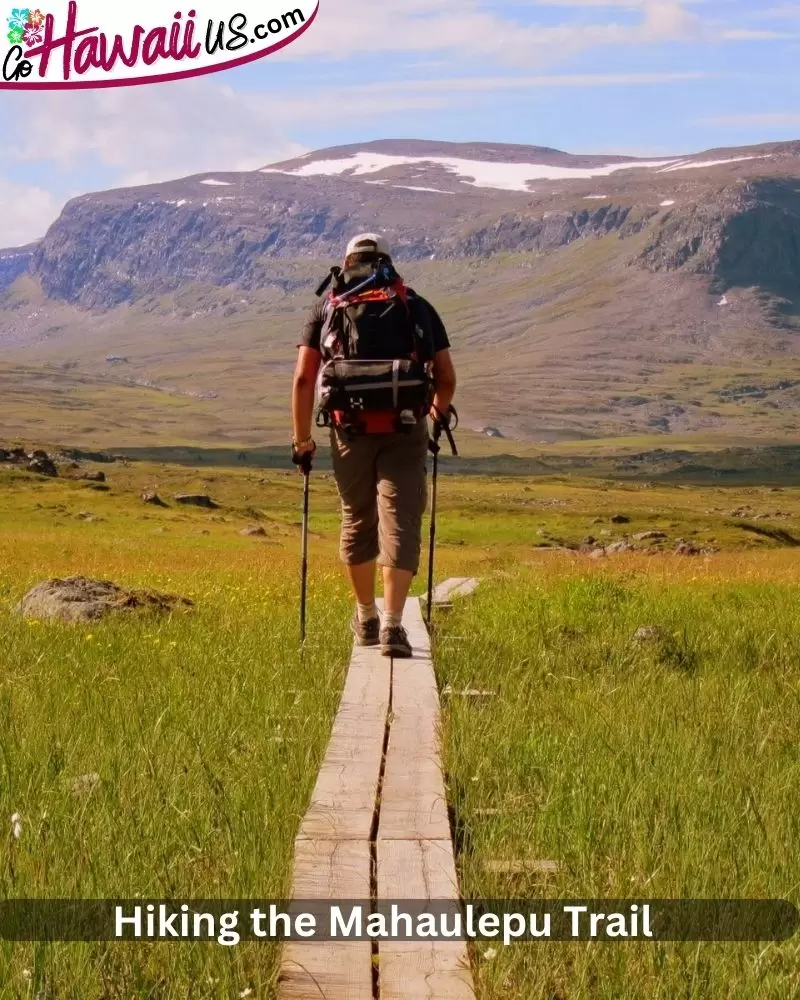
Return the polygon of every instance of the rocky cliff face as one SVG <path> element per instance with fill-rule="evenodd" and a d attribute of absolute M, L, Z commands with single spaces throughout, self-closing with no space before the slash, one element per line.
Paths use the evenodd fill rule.
<path fill-rule="evenodd" d="M 329 150 L 255 172 L 194 177 L 151 187 L 90 195 L 73 200 L 37 247 L 0 254 L 0 291 L 27 269 L 37 276 L 47 296 L 95 311 L 193 285 L 293 289 L 293 279 L 275 263 L 305 258 L 338 259 L 345 239 L 355 231 L 377 228 L 387 233 L 401 259 L 481 257 L 512 251 L 550 252 L 576 241 L 616 232 L 622 240 L 646 232 L 646 246 L 631 248 L 631 263 L 654 272 L 682 270 L 712 277 L 721 288 L 757 286 L 787 299 L 800 298 L 800 195 L 794 179 L 800 172 L 800 144 L 774 145 L 747 150 L 727 150 L 650 162 L 618 157 L 579 157 L 536 147 L 391 141 Z"/>
<path fill-rule="evenodd" d="M 12 285 L 20 276 L 30 270 L 36 249 L 32 246 L 8 250 L 0 250 L 0 293 Z"/>

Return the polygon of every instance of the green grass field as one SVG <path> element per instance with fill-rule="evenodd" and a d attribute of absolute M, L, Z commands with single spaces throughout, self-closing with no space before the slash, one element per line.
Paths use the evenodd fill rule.
<path fill-rule="evenodd" d="M 442 480 L 438 577 L 478 574 L 486 581 L 476 596 L 439 620 L 433 648 L 441 686 L 493 692 L 487 697 L 444 696 L 444 760 L 465 896 L 776 896 L 797 902 L 800 690 L 797 556 L 784 538 L 800 536 L 800 489 L 694 488 L 557 478 L 500 480 L 448 476 Z M 336 559 L 337 502 L 331 478 L 314 478 L 309 643 L 301 659 L 296 642 L 300 483 L 295 473 L 119 463 L 105 467 L 111 491 L 0 469 L 0 830 L 0 898 L 95 897 L 270 898 L 288 890 L 292 842 L 325 749 L 349 655 L 349 600 Z M 789 1000 L 799 995 L 797 941 L 784 944 L 598 945 L 537 944 L 472 950 L 479 1000 L 664 1000 L 668 998 Z M 272 945 L 0 944 L 0 999 L 169 1000 L 275 996 L 278 952 Z M 71 627 L 23 621 L 11 610 L 30 586 L 47 577 L 78 573 L 185 595 L 196 607 L 168 618 L 124 619 Z M 579 552 L 541 547 L 577 545 L 589 533 L 609 541 L 654 528 L 669 534 L 669 543 L 641 543 L 639 552 L 595 561 Z M 221 505 L 213 512 L 175 506 L 174 492 L 209 491 Z M 718 550 L 714 555 L 681 557 L 670 551 L 678 537 Z M 164 510 L 143 506 L 138 494 L 154 488 L 172 505 Z M 265 527 L 265 538 L 243 538 L 238 532 L 252 522 Z M 633 641 L 640 626 L 658 626 L 657 639 Z M 14 838 L 10 817 L 17 813 L 22 827 Z"/>

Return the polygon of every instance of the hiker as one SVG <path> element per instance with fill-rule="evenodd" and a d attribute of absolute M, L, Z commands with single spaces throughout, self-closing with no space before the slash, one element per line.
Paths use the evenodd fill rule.
<path fill-rule="evenodd" d="M 370 233 L 357 236 L 347 245 L 343 268 L 335 267 L 317 291 L 318 298 L 305 324 L 293 386 L 293 456 L 296 462 L 310 461 L 317 449 L 311 430 L 317 384 L 321 400 L 317 425 L 329 426 L 333 467 L 342 507 L 341 554 L 357 601 L 350 625 L 360 646 L 380 646 L 384 656 L 411 657 L 412 649 L 401 619 L 412 581 L 419 569 L 423 518 L 427 502 L 428 415 L 445 424 L 457 383 L 447 333 L 434 308 L 404 284 L 394 268 L 388 243 L 380 234 Z M 381 620 L 376 607 L 376 565 L 381 564 L 384 587 L 384 613 Z"/>

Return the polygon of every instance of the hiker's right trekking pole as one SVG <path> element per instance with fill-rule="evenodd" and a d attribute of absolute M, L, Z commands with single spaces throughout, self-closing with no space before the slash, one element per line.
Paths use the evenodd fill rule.
<path fill-rule="evenodd" d="M 432 616 L 434 572 L 436 529 L 437 496 L 438 484 L 438 459 L 440 450 L 439 439 L 441 432 L 440 424 L 436 423 L 433 437 L 429 442 L 429 449 L 433 455 L 432 492 L 428 570 L 428 578 L 426 622 L 430 628 Z"/>
<path fill-rule="evenodd" d="M 438 493 L 438 461 L 441 448 L 439 443 L 442 433 L 446 434 L 454 456 L 459 455 L 452 432 L 458 425 L 458 416 L 455 408 L 451 405 L 446 416 L 436 410 L 433 436 L 429 442 L 429 449 L 433 456 L 432 489 L 432 495 L 430 525 L 430 537 L 428 571 L 428 583 L 426 617 L 426 622 L 429 628 L 432 620 L 434 569 L 435 565 L 436 521 Z"/>
<path fill-rule="evenodd" d="M 304 478 L 302 530 L 301 557 L 301 588 L 300 611 L 300 638 L 301 644 L 305 643 L 306 633 L 307 580 L 308 576 L 308 532 L 310 497 L 310 476 L 312 469 L 312 455 L 307 453 L 302 455 L 293 453 L 293 461 L 302 471 Z"/>

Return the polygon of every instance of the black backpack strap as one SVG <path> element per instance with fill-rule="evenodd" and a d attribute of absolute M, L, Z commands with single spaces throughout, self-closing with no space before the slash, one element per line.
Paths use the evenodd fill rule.
<path fill-rule="evenodd" d="M 435 355 L 433 325 L 425 301 L 411 289 L 408 289 L 407 304 L 411 320 L 415 328 L 415 335 L 422 349 L 420 359 L 424 362 L 432 361 Z"/>
<path fill-rule="evenodd" d="M 317 297 L 321 297 L 334 281 L 338 284 L 342 271 L 341 267 L 337 266 L 333 266 L 329 273 L 317 289 L 315 293 Z"/>

